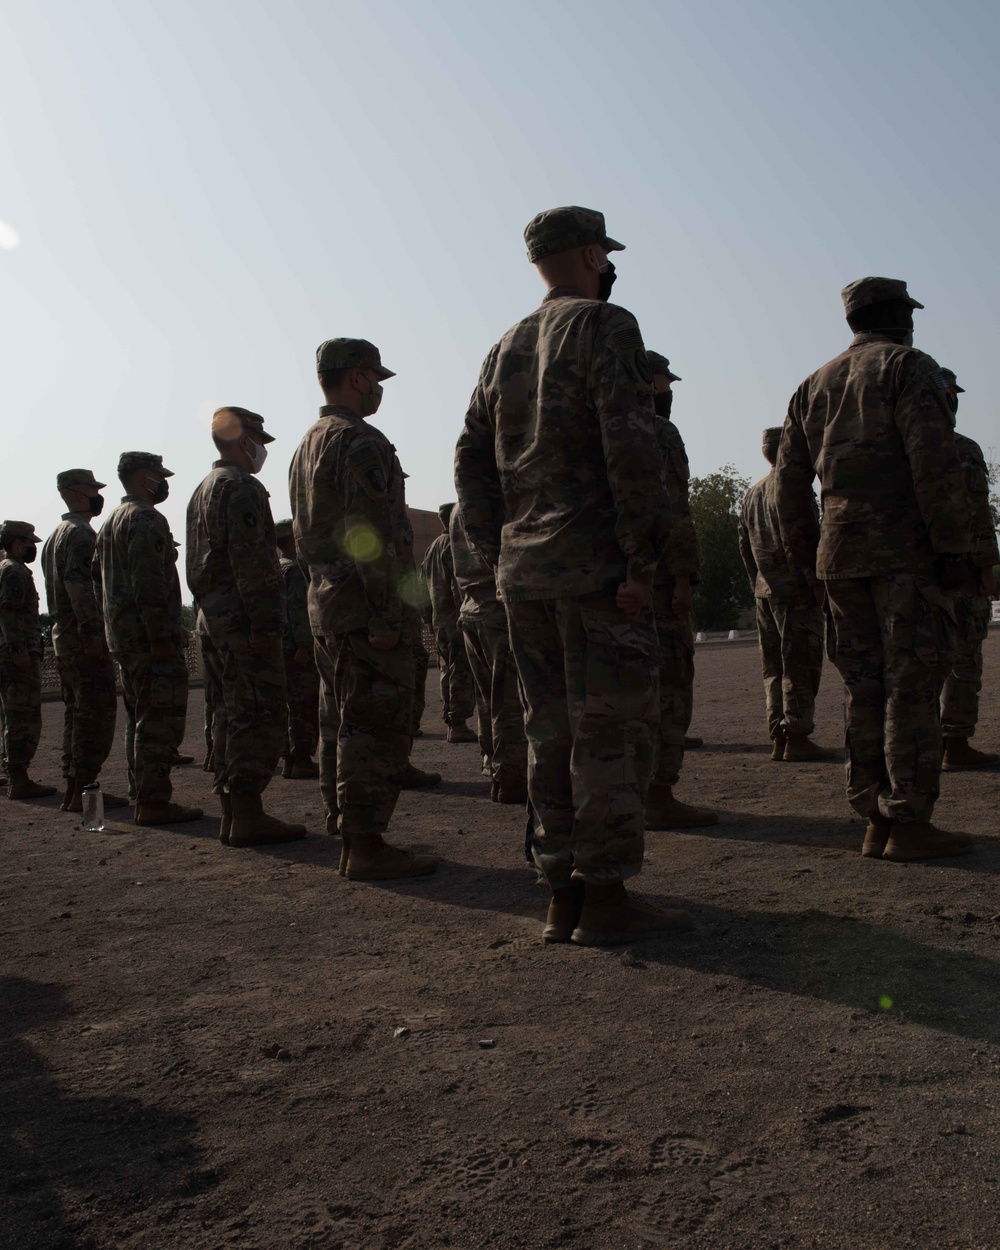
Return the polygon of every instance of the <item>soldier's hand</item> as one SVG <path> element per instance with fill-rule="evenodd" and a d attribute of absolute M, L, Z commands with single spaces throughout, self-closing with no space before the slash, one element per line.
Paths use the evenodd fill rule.
<path fill-rule="evenodd" d="M 371 631 L 368 636 L 370 644 L 377 650 L 383 650 L 387 651 L 392 649 L 398 644 L 400 637 L 400 632 L 398 629 L 393 631 L 376 633 Z"/>
<path fill-rule="evenodd" d="M 177 646 L 172 640 L 159 640 L 150 644 L 150 653 L 153 660 L 160 663 L 169 663 L 174 659 L 177 653 Z"/>
<path fill-rule="evenodd" d="M 297 666 L 304 669 L 309 667 L 312 660 L 312 655 L 310 650 L 304 647 L 300 646 L 296 649 L 291 661 Z"/>
<path fill-rule="evenodd" d="M 822 608 L 824 604 L 826 595 L 825 586 L 822 582 L 816 582 L 812 589 L 815 602 L 818 607 Z"/>
<path fill-rule="evenodd" d="M 693 600 L 690 578 L 687 574 L 677 576 L 671 603 L 673 614 L 679 617 L 685 616 L 692 610 Z"/>
<path fill-rule="evenodd" d="M 619 585 L 616 595 L 616 606 L 627 615 L 637 615 L 651 604 L 651 588 L 641 583 L 627 581 Z"/>

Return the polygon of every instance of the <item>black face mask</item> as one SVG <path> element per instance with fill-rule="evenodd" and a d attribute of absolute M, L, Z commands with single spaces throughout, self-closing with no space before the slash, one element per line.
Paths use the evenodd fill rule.
<path fill-rule="evenodd" d="M 606 268 L 599 272 L 599 287 L 597 295 L 597 299 L 602 302 L 607 302 L 616 279 L 616 270 L 614 264 L 609 261 Z"/>
<path fill-rule="evenodd" d="M 152 504 L 159 504 L 163 502 L 168 498 L 169 492 L 169 485 L 167 479 L 161 479 L 158 483 L 152 495 Z"/>
<path fill-rule="evenodd" d="M 25 547 L 22 559 L 24 564 L 29 564 L 35 561 L 37 554 L 37 549 L 34 544 L 30 544 Z"/>
<path fill-rule="evenodd" d="M 654 395 L 654 408 L 657 415 L 665 418 L 669 418 L 671 414 L 673 396 L 672 389 L 667 391 Z"/>
<path fill-rule="evenodd" d="M 90 513 L 93 516 L 100 515 L 103 509 L 104 503 L 103 496 L 96 495 L 88 498 Z"/>

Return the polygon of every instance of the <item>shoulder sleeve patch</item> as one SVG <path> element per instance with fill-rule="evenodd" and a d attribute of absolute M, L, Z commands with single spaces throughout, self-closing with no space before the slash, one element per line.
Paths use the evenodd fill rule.
<path fill-rule="evenodd" d="M 938 369 L 930 375 L 929 381 L 938 389 L 948 391 L 952 388 L 952 382 L 946 377 L 942 371 Z"/>
<path fill-rule="evenodd" d="M 612 317 L 605 326 L 605 340 L 609 348 L 648 386 L 652 381 L 652 373 L 646 353 L 642 336 L 635 318 L 625 310 L 615 309 Z"/>

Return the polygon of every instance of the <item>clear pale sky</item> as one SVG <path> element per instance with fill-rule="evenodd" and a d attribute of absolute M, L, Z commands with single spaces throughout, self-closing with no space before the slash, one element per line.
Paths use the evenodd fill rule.
<path fill-rule="evenodd" d="M 604 210 L 610 234 L 626 243 L 613 298 L 637 314 L 647 345 L 666 354 L 681 377 L 673 407 L 696 474 L 730 462 L 753 478 L 765 471 L 758 449 L 761 427 L 779 423 L 797 383 L 848 343 L 838 291 L 868 273 L 904 278 L 927 311 L 916 314 L 916 344 L 956 370 L 965 389 L 958 424 L 990 450 L 998 444 L 990 379 L 996 356 L 1000 202 L 1000 6 L 983 2 L 716 0 L 683 3 L 436 0 L 7 0 L 0 16 L 0 320 L 2 332 L 2 513 L 50 532 L 63 508 L 53 486 L 57 470 L 82 464 L 110 483 L 107 509 L 121 495 L 113 472 L 122 449 L 156 450 L 177 473 L 165 511 L 181 543 L 185 502 L 213 459 L 207 419 L 226 402 L 259 410 L 277 439 L 262 475 L 276 517 L 288 514 L 286 467 L 299 437 L 316 417 L 315 345 L 342 333 L 370 338 L 395 372 L 376 420 L 398 447 L 412 505 L 431 509 L 452 496 L 452 450 L 483 355 L 505 329 L 537 305 L 543 290 L 524 253 L 522 227 L 541 208 L 576 203 Z"/>

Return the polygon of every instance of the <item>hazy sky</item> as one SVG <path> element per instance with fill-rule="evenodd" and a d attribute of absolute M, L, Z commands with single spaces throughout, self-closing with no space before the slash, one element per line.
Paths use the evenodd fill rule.
<path fill-rule="evenodd" d="M 965 389 L 959 425 L 989 449 L 999 444 L 989 377 L 997 347 L 1000 6 L 983 2 L 714 0 L 681 3 L 436 0 L 6 0 L 0 15 L 0 289 L 3 489 L 0 512 L 50 531 L 63 508 L 53 485 L 57 470 L 83 464 L 111 483 L 122 449 L 157 450 L 177 473 L 165 510 L 181 542 L 185 502 L 213 459 L 206 423 L 215 406 L 232 402 L 261 412 L 277 438 L 262 476 L 276 516 L 287 515 L 286 464 L 319 405 L 313 354 L 320 340 L 345 333 L 371 338 L 398 377 L 389 382 L 377 422 L 397 445 L 413 506 L 431 508 L 452 497 L 451 452 L 483 357 L 502 331 L 538 304 L 543 289 L 523 250 L 522 227 L 540 209 L 573 202 L 604 210 L 611 235 L 625 242 L 614 299 L 637 314 L 647 345 L 666 354 L 682 377 L 673 406 L 696 474 L 731 461 L 753 478 L 761 475 L 760 429 L 779 422 L 798 382 L 848 343 L 838 290 L 866 273 L 903 277 L 928 310 L 917 314 L 917 344 L 956 370 Z"/>

